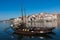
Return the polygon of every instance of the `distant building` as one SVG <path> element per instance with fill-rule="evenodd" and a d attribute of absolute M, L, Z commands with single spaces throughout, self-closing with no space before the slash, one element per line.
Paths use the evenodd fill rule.
<path fill-rule="evenodd" d="M 22 17 L 17 18 L 12 21 L 16 24 L 18 24 L 22 22 L 26 23 L 27 25 L 31 25 L 33 22 L 34 27 L 35 25 L 36 21 L 37 22 L 41 23 L 39 22 L 46 22 L 53 21 L 57 20 L 57 14 L 52 14 L 43 13 L 39 14 L 35 14 L 30 16 L 23 16 L 23 20 L 22 21 Z"/>

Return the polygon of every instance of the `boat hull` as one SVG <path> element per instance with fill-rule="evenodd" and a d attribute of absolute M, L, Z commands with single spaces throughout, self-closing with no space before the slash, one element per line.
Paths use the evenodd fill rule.
<path fill-rule="evenodd" d="M 39 34 L 43 34 L 47 33 L 52 32 L 52 31 L 54 28 L 49 29 L 51 28 L 47 29 L 46 31 L 46 29 L 42 30 L 43 29 L 35 30 L 27 31 L 19 30 L 15 30 L 15 33 L 25 35 L 32 35 Z"/>

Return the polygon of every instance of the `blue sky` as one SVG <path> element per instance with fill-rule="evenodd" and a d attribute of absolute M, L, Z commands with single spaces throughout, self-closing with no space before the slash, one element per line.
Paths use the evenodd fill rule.
<path fill-rule="evenodd" d="M 21 16 L 21 10 L 20 12 L 21 4 L 23 4 L 23 6 L 26 10 L 27 15 L 31 15 L 31 14 L 44 12 L 50 13 L 59 12 L 60 14 L 60 0 L 0 0 L 0 20 L 8 19 L 11 18 L 15 18 Z"/>

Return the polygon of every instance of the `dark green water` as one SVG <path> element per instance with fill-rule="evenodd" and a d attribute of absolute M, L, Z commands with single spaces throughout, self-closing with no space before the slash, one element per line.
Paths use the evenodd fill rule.
<path fill-rule="evenodd" d="M 50 33 L 46 34 L 40 34 L 33 36 L 29 35 L 31 36 L 27 35 L 29 36 L 23 35 L 19 35 L 14 33 L 14 31 L 10 28 L 8 27 L 10 27 L 10 26 L 9 22 L 5 23 L 2 23 L 1 21 L 0 26 L 0 40 L 60 40 L 60 25 L 57 24 L 56 28 Z M 9 29 L 5 30 L 7 29 L 5 28 L 9 28 Z"/>

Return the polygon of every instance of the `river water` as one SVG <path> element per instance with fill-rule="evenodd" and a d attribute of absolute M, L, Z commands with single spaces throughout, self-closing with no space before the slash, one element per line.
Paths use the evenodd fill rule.
<path fill-rule="evenodd" d="M 10 23 L 8 22 L 6 23 L 0 22 L 0 40 L 60 40 L 60 26 L 58 22 L 53 23 L 54 27 L 55 25 L 55 29 L 51 31 L 53 32 L 46 34 L 39 34 L 34 36 L 28 35 L 29 36 L 23 35 L 19 35 L 14 33 L 14 32 L 10 27 Z M 45 23 L 46 25 L 50 26 L 52 25 L 49 25 Z M 52 24 L 52 23 L 48 23 L 51 24 Z"/>

